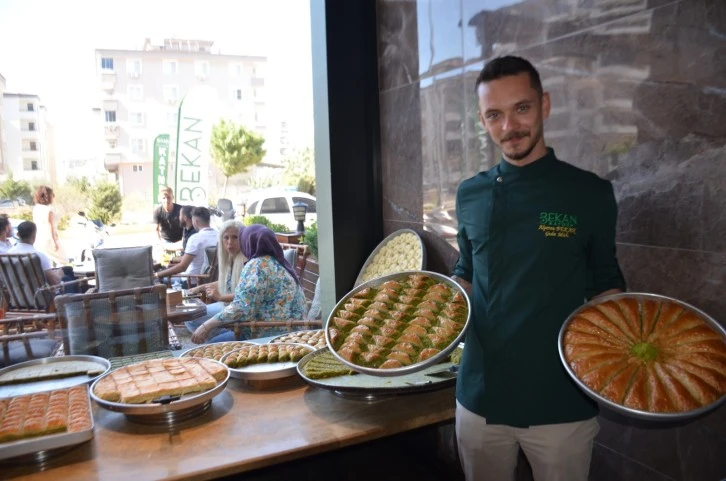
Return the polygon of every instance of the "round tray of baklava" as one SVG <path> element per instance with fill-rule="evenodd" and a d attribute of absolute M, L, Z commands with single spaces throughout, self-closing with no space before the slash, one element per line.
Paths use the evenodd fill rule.
<path fill-rule="evenodd" d="M 228 353 L 248 345 L 257 345 L 257 343 L 246 341 L 228 341 L 201 345 L 188 349 L 181 353 L 179 357 L 188 357 L 212 359 L 218 361 L 220 361 L 223 356 Z"/>
<path fill-rule="evenodd" d="M 297 375 L 297 363 L 307 354 L 315 350 L 312 346 L 302 344 L 284 343 L 275 344 L 265 344 L 246 346 L 226 354 L 222 357 L 221 361 L 229 369 L 231 377 L 244 380 L 257 381 L 279 379 Z"/>
<path fill-rule="evenodd" d="M 197 415 L 208 407 L 212 399 L 224 390 L 229 380 L 230 374 L 226 366 L 218 361 L 202 358 L 164 358 L 150 360 L 122 367 L 112 371 L 97 379 L 92 385 L 90 391 L 91 398 L 102 407 L 108 410 L 122 413 L 131 419 L 151 423 L 159 423 L 184 420 Z M 129 388 L 120 388 L 128 383 Z"/>
<path fill-rule="evenodd" d="M 335 357 L 355 371 L 371 375 L 388 377 L 411 374 L 443 361 L 463 339 L 470 320 L 470 301 L 464 289 L 449 277 L 431 271 L 405 271 L 374 279 L 356 287 L 339 301 L 331 312 L 325 325 L 326 341 Z"/>
<path fill-rule="evenodd" d="M 270 340 L 269 343 L 277 344 L 278 343 L 285 343 L 304 344 L 309 345 L 316 349 L 320 349 L 326 347 L 325 334 L 321 328 L 316 330 L 312 330 L 296 331 L 281 335 L 278 336 Z"/>
<path fill-rule="evenodd" d="M 369 256 L 362 267 L 354 285 L 357 286 L 370 280 L 403 271 L 418 270 L 424 270 L 426 266 L 426 254 L 424 245 L 418 233 L 411 229 L 401 229 L 394 232 L 381 241 Z"/>
<path fill-rule="evenodd" d="M 559 334 L 558 347 L 562 364 L 575 383 L 589 396 L 600 404 L 625 416 L 652 421 L 682 421 L 702 415 L 726 402 L 726 329 L 706 313 L 682 301 L 661 295 L 645 293 L 622 293 L 591 300 L 573 312 L 564 323 Z"/>

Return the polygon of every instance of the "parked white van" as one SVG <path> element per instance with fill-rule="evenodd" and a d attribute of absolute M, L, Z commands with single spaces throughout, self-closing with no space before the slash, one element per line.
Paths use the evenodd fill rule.
<path fill-rule="evenodd" d="M 262 190 L 250 192 L 247 197 L 245 203 L 245 216 L 252 215 L 259 215 L 264 216 L 269 219 L 272 223 L 282 224 L 288 227 L 290 232 L 296 231 L 297 227 L 297 222 L 294 217 L 292 206 L 297 202 L 301 202 L 307 205 L 307 212 L 305 222 L 306 227 L 310 225 L 317 220 L 316 207 L 316 198 L 309 194 L 302 192 L 279 190 Z"/>

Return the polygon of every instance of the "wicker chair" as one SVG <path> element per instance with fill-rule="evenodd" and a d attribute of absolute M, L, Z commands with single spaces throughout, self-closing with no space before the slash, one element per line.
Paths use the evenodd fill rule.
<path fill-rule="evenodd" d="M 55 302 L 63 331 L 64 346 L 66 354 L 89 354 L 109 358 L 165 350 L 169 350 L 169 330 L 166 301 L 166 286 L 162 284 L 132 289 L 73 295 L 56 296 Z"/>

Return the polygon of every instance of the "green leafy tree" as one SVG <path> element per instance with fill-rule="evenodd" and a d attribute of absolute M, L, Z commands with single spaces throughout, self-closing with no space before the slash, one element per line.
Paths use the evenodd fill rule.
<path fill-rule="evenodd" d="M 251 167 L 261 162 L 267 152 L 263 148 L 264 138 L 240 125 L 223 119 L 213 127 L 210 144 L 211 156 L 222 172 L 225 177 L 225 181 L 222 196 L 225 197 L 227 185 L 229 178 L 235 175 L 246 172 Z"/>
<path fill-rule="evenodd" d="M 308 245 L 311 253 L 317 260 L 318 258 L 318 227 L 316 222 L 313 222 L 305 231 L 304 237 L 305 241 Z"/>
<path fill-rule="evenodd" d="M 15 181 L 12 172 L 10 172 L 6 180 L 0 184 L 0 197 L 7 199 L 21 199 L 28 203 L 32 203 L 32 190 L 30 184 L 26 181 Z"/>
<path fill-rule="evenodd" d="M 296 185 L 298 191 L 308 193 L 314 196 L 316 187 L 315 178 L 315 160 L 313 150 L 308 147 L 303 150 L 295 151 L 292 155 L 284 160 L 283 183 L 286 185 Z"/>
<path fill-rule="evenodd" d="M 246 216 L 243 221 L 244 225 L 260 224 L 265 226 L 269 228 L 274 232 L 278 232 L 282 233 L 290 231 L 284 224 L 277 224 L 270 221 L 267 217 L 258 215 L 254 215 L 252 216 Z"/>
<path fill-rule="evenodd" d="M 105 224 L 109 224 L 120 218 L 121 214 L 123 200 L 119 189 L 117 185 L 106 181 L 103 181 L 96 184 L 91 191 L 91 206 L 88 213 L 88 219 L 97 219 Z"/>

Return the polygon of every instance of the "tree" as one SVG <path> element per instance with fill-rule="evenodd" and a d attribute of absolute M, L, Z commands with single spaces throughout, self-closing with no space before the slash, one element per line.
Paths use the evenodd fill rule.
<path fill-rule="evenodd" d="M 315 165 L 314 152 L 309 148 L 305 148 L 304 150 L 296 151 L 288 158 L 283 161 L 284 166 L 283 179 L 283 183 L 287 185 L 296 185 L 298 191 L 308 193 L 314 196 L 316 187 L 315 178 Z"/>
<path fill-rule="evenodd" d="M 262 147 L 264 143 L 264 138 L 240 125 L 223 119 L 212 128 L 210 146 L 211 156 L 224 175 L 225 179 L 222 196 L 226 196 L 226 190 L 229 177 L 246 172 L 251 167 L 261 162 L 267 152 Z"/>
<path fill-rule="evenodd" d="M 105 224 L 109 224 L 120 218 L 123 200 L 119 189 L 116 184 L 105 181 L 100 181 L 91 189 L 91 207 L 88 213 L 88 218 L 93 220 L 97 219 Z"/>
<path fill-rule="evenodd" d="M 10 172 L 6 180 L 0 184 L 0 195 L 2 198 L 15 200 L 16 199 L 21 199 L 28 203 L 32 203 L 32 190 L 30 184 L 26 181 L 15 181 L 12 172 Z"/>

